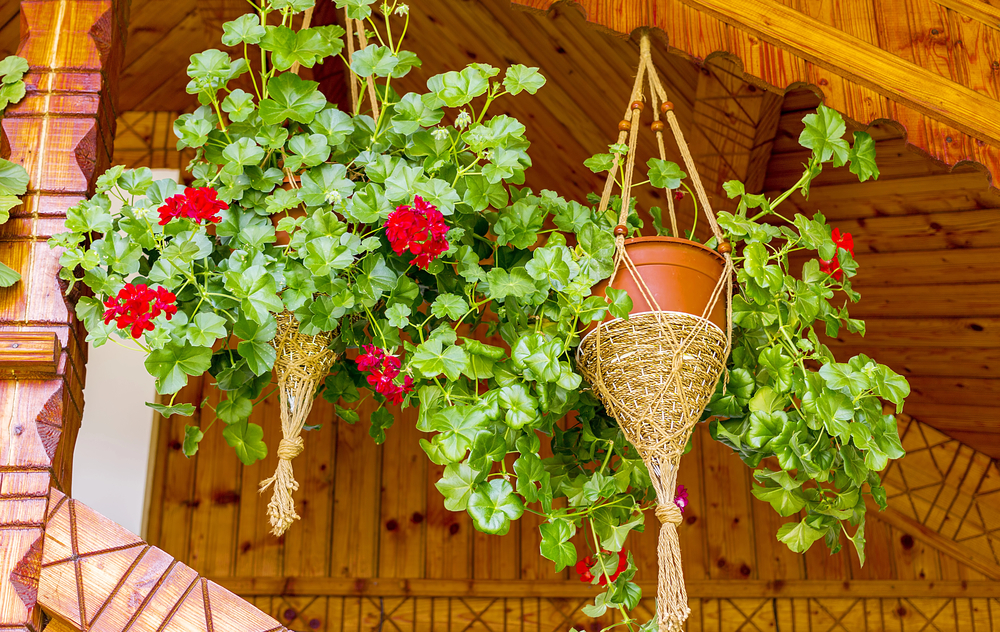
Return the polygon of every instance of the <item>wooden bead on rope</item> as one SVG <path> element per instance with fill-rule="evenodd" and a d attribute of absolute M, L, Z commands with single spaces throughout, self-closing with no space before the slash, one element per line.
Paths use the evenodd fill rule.
<path fill-rule="evenodd" d="M 630 106 L 631 111 L 632 110 L 637 110 L 641 112 L 644 108 L 644 104 L 640 101 L 636 100 L 638 101 L 633 101 Z"/>
<path fill-rule="evenodd" d="M 673 110 L 674 106 L 672 102 L 668 101 L 665 101 L 661 104 L 660 109 L 661 113 L 665 114 L 669 111 Z"/>
<path fill-rule="evenodd" d="M 627 131 L 631 129 L 631 122 L 627 120 L 622 120 L 618 125 L 619 132 L 620 131 Z"/>
<path fill-rule="evenodd" d="M 628 228 L 624 225 L 617 225 L 614 229 L 614 234 L 617 238 L 617 236 L 627 236 L 628 232 Z"/>
<path fill-rule="evenodd" d="M 722 241 L 717 245 L 717 250 L 720 254 L 724 255 L 728 254 L 732 252 L 732 247 L 730 243 L 726 241 Z"/>
<path fill-rule="evenodd" d="M 650 129 L 654 132 L 662 132 L 665 127 L 663 121 L 657 120 L 650 124 Z"/>

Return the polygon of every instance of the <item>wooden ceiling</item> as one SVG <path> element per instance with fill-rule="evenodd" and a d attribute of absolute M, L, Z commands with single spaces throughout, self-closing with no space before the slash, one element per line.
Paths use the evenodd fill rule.
<path fill-rule="evenodd" d="M 865 298 L 851 313 L 869 320 L 867 338 L 845 337 L 833 342 L 844 356 L 864 351 L 909 377 L 913 390 L 906 412 L 994 457 L 1000 457 L 1000 298 L 1000 195 L 989 187 L 985 173 L 968 164 L 952 169 L 907 146 L 904 132 L 891 122 L 868 127 L 878 142 L 879 181 L 860 184 L 846 170 L 823 173 L 807 201 L 797 196 L 790 201 L 805 211 L 822 210 L 831 223 L 854 234 L 861 270 L 857 285 Z M 405 79 L 403 88 L 422 90 L 427 77 L 475 61 L 503 67 L 516 62 L 540 67 L 550 83 L 534 97 L 523 95 L 502 101 L 497 107 L 526 124 L 534 162 L 527 183 L 580 201 L 602 183 L 581 162 L 613 141 L 631 84 L 638 43 L 596 29 L 578 11 L 557 6 L 543 14 L 514 10 L 507 0 L 420 0 L 411 4 L 413 38 L 408 43 L 425 64 Z M 245 10 L 237 0 L 134 0 L 121 87 L 118 161 L 155 166 L 178 166 L 184 162 L 171 148 L 170 123 L 177 113 L 192 109 L 196 103 L 184 90 L 189 55 L 218 44 L 222 23 Z M 732 99 L 720 101 L 707 98 L 721 65 L 701 64 L 670 54 L 660 41 L 653 56 L 712 188 L 732 175 L 759 180 L 764 190 L 775 191 L 795 182 L 805 158 L 796 141 L 803 116 L 820 102 L 812 91 L 800 89 L 757 105 L 774 109 L 746 119 L 746 99 L 762 97 L 751 85 L 732 89 Z M 17 2 L 0 5 L 0 55 L 15 52 L 18 35 Z M 737 169 L 725 159 L 737 147 L 752 161 Z M 653 155 L 652 137 L 642 134 L 641 154 Z M 643 207 L 663 201 L 654 191 L 639 200 Z"/>

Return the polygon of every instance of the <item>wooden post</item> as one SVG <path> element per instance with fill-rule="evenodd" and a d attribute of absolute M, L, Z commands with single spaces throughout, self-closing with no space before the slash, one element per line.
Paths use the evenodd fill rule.
<path fill-rule="evenodd" d="M 58 278 L 59 255 L 46 244 L 47 237 L 62 231 L 66 209 L 87 195 L 95 178 L 109 163 L 115 124 L 116 85 L 125 36 L 128 7 L 127 0 L 21 0 L 21 54 L 31 66 L 26 78 L 27 96 L 15 107 L 9 108 L 2 122 L 2 153 L 26 168 L 31 180 L 22 206 L 12 212 L 10 221 L 0 228 L 0 259 L 21 273 L 22 281 L 0 292 L 0 332 L 36 341 L 45 331 L 56 335 L 59 357 L 54 371 L 28 369 L 16 373 L 5 367 L 0 375 L 0 630 L 39 631 L 40 615 L 35 606 L 42 553 L 45 515 L 50 485 L 69 490 L 72 449 L 82 413 L 86 354 L 85 333 L 66 300 Z"/>

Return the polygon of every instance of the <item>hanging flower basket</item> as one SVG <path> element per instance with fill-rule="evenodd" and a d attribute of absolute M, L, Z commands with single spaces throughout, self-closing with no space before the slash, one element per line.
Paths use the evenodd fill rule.
<path fill-rule="evenodd" d="M 298 323 L 293 313 L 285 311 L 276 315 L 277 332 L 271 343 L 276 349 L 276 358 L 274 372 L 277 378 L 282 432 L 283 437 L 277 448 L 278 466 L 273 476 L 261 482 L 260 489 L 262 493 L 273 485 L 275 489 L 267 511 L 274 536 L 281 536 L 298 517 L 291 494 L 299 488 L 295 480 L 291 461 L 304 450 L 304 442 L 300 435 L 311 410 L 318 385 L 326 376 L 337 356 L 329 347 L 333 336 L 333 332 L 325 332 L 314 336 L 302 334 L 299 330 Z"/>
<path fill-rule="evenodd" d="M 724 370 L 731 346 L 730 297 L 732 270 L 729 248 L 714 218 L 693 161 L 650 59 L 648 35 L 642 34 L 640 66 L 624 121 L 619 124 L 619 144 L 629 141 L 623 164 L 617 154 L 602 196 L 599 214 L 607 210 L 618 167 L 622 170 L 621 212 L 616 232 L 615 268 L 609 280 L 594 289 L 601 296 L 609 288 L 626 291 L 633 302 L 628 318 L 609 318 L 589 330 L 577 351 L 578 367 L 647 465 L 657 496 L 656 514 L 661 523 L 658 548 L 659 564 L 657 606 L 660 632 L 681 631 L 690 612 L 683 576 L 677 526 L 682 522 L 681 511 L 674 501 L 680 457 Z M 661 237 L 626 239 L 637 134 L 643 108 L 642 83 L 647 72 L 655 111 L 652 129 L 656 134 L 662 158 L 664 154 L 660 113 L 664 114 L 673 131 L 709 223 L 720 246 L 718 253 L 703 245 L 685 239 Z M 677 235 L 672 197 L 668 195 L 671 222 Z"/>

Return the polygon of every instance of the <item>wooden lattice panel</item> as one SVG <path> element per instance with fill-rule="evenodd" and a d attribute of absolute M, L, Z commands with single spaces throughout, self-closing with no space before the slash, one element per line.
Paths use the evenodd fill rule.
<path fill-rule="evenodd" d="M 45 609 L 76 629 L 98 632 L 275 632 L 286 630 L 279 623 L 250 604 L 217 584 L 201 577 L 193 570 L 82 504 L 52 489 L 37 600 Z"/>
<path fill-rule="evenodd" d="M 902 441 L 907 453 L 905 458 L 892 464 L 883 478 L 892 508 L 931 530 L 960 544 L 990 562 L 1000 565 L 1000 471 L 995 460 L 917 421 L 909 421 L 908 425 L 901 427 Z"/>

